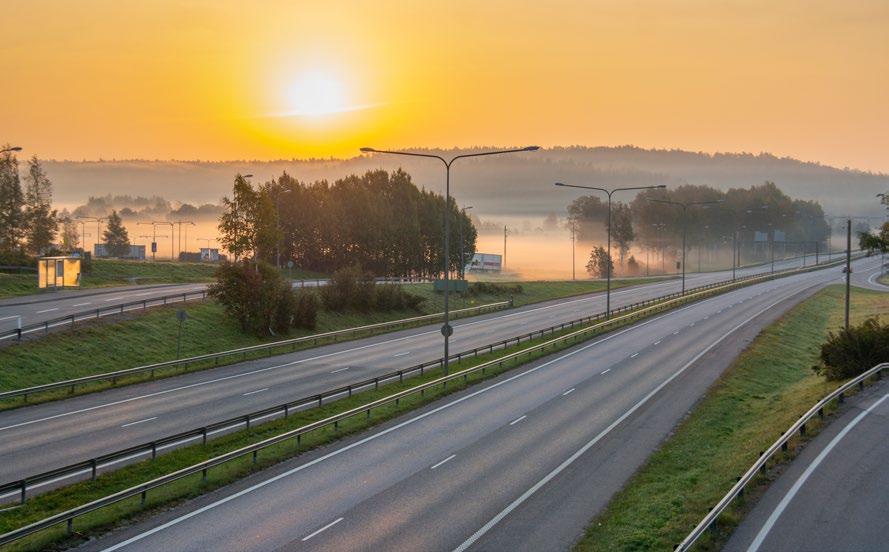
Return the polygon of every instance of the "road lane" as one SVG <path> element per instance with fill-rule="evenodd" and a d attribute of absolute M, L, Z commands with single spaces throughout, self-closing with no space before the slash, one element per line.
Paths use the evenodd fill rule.
<path fill-rule="evenodd" d="M 835 278 L 833 273 L 819 272 L 756 285 L 690 305 L 581 345 L 448 398 L 368 432 L 278 466 L 214 494 L 90 544 L 85 549 L 267 550 L 272 549 L 365 550 L 453 550 L 494 519 L 494 523 L 473 545 L 483 550 L 564 549 L 578 536 L 587 521 L 658 444 L 735 355 L 767 323 L 799 299 L 799 295 Z M 529 498 L 498 520 L 504 509 L 526 494 Z M 336 525 L 306 541 L 302 539 L 336 520 Z M 512 523 L 528 515 L 535 522 Z M 550 481 L 545 479 L 570 460 Z M 630 349 L 640 354 L 630 359 Z"/>
<path fill-rule="evenodd" d="M 860 395 L 848 400 L 849 407 L 808 444 L 767 491 L 735 531 L 725 548 L 726 552 L 885 550 L 889 541 L 889 527 L 886 516 L 889 504 L 889 386 L 881 381 Z"/>

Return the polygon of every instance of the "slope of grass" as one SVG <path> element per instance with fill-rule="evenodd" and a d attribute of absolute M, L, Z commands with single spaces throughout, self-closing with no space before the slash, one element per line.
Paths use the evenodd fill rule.
<path fill-rule="evenodd" d="M 237 324 L 226 318 L 220 305 L 213 301 L 199 302 L 152 308 L 144 312 L 131 313 L 76 325 L 72 328 L 0 348 L 0 392 L 175 359 L 178 328 L 176 313 L 180 308 L 188 312 L 188 320 L 183 324 L 181 358 L 306 335 L 441 312 L 443 308 L 443 296 L 433 292 L 431 283 L 406 286 L 409 291 L 427 298 L 421 311 L 396 311 L 384 313 L 337 313 L 320 310 L 316 331 L 296 330 L 287 336 L 261 338 L 241 332 Z M 519 305 L 596 291 L 603 285 L 598 282 L 523 282 L 523 293 L 514 296 L 515 304 Z M 507 300 L 509 296 L 488 294 L 471 297 L 455 296 L 450 308 L 459 309 Z M 615 281 L 613 287 L 625 286 L 627 282 Z"/>
<path fill-rule="evenodd" d="M 765 449 L 808 408 L 835 387 L 837 383 L 827 383 L 810 369 L 818 360 L 819 347 L 829 330 L 841 327 L 843 312 L 843 286 L 831 286 L 798 305 L 761 333 L 751 345 L 720 378 L 692 413 L 611 502 L 602 515 L 592 521 L 576 550 L 672 550 L 758 457 L 759 452 Z M 889 295 L 853 288 L 852 317 L 854 322 L 889 311 Z M 723 516 L 723 532 L 739 522 L 740 512 Z M 703 548 L 716 549 L 721 537 L 710 535 L 711 541 L 702 543 Z M 757 494 L 748 490 L 747 497 Z"/>

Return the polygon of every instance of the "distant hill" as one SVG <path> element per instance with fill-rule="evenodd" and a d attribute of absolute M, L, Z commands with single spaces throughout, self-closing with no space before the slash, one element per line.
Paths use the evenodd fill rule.
<path fill-rule="evenodd" d="M 765 154 L 699 153 L 677 150 L 649 150 L 633 147 L 575 147 L 551 148 L 536 152 L 458 161 L 452 169 L 451 191 L 461 205 L 473 205 L 477 214 L 484 216 L 542 217 L 551 212 L 563 214 L 566 206 L 577 194 L 552 187 L 554 181 L 609 187 L 613 186 L 705 184 L 720 188 L 747 187 L 768 180 L 773 181 L 792 197 L 819 200 L 829 214 L 882 215 L 874 194 L 889 190 L 889 175 L 842 169 Z M 440 164 L 432 160 L 375 155 L 347 159 L 213 162 L 187 161 L 47 161 L 46 169 L 54 184 L 56 201 L 66 205 L 82 204 L 90 196 L 110 194 L 157 195 L 172 201 L 199 204 L 219 201 L 229 190 L 236 172 L 255 174 L 254 181 L 264 181 L 285 171 L 301 180 L 330 180 L 376 168 L 394 169 L 400 166 L 410 173 L 418 185 L 437 191 L 443 191 L 444 173 Z M 471 150 L 421 150 L 450 156 Z"/>

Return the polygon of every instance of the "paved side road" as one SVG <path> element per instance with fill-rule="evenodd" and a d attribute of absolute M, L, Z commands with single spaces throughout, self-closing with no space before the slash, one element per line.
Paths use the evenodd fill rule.
<path fill-rule="evenodd" d="M 775 481 L 737 529 L 725 548 L 726 552 L 807 551 L 889 551 L 889 386 L 885 380 L 849 400 L 849 407 L 808 444 L 782 475 Z"/>
<path fill-rule="evenodd" d="M 794 304 L 837 276 L 834 271 L 819 271 L 755 285 L 683 307 L 562 352 L 442 400 L 372 430 L 305 455 L 87 545 L 86 550 L 511 550 L 566 550 L 578 539 L 587 523 L 624 484 L 733 359 L 762 328 Z"/>

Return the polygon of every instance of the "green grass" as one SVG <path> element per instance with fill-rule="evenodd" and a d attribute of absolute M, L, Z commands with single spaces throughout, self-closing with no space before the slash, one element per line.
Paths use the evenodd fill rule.
<path fill-rule="evenodd" d="M 181 358 L 249 346 L 282 339 L 435 313 L 443 310 L 443 297 L 433 292 L 431 283 L 407 286 L 410 292 L 426 297 L 422 311 L 396 311 L 385 313 L 335 313 L 319 310 L 318 325 L 315 331 L 297 330 L 286 336 L 262 338 L 241 332 L 237 324 L 226 318 L 220 305 L 214 301 L 198 302 L 149 309 L 144 312 L 131 313 L 76 325 L 72 328 L 54 332 L 0 348 L 0 365 L 5 367 L 0 373 L 0 391 L 17 389 L 175 359 L 178 327 L 175 311 L 183 309 L 189 314 L 183 328 Z M 599 291 L 600 282 L 523 282 L 523 293 L 514 296 L 516 306 L 556 298 Z M 508 296 L 481 295 L 473 297 L 455 297 L 451 304 L 452 310 L 508 300 Z M 79 391 L 105 388 L 111 384 L 101 383 Z M 5 403 L 5 407 L 22 405 L 19 400 Z M 65 391 L 49 395 L 53 398 L 65 397 Z M 615 287 L 629 285 L 622 281 L 615 281 Z M 128 381 L 140 381 L 139 377 Z"/>
<path fill-rule="evenodd" d="M 207 445 L 193 445 L 172 451 L 157 458 L 130 465 L 100 476 L 94 481 L 84 481 L 30 498 L 25 505 L 12 507 L 0 513 L 0 533 L 6 532 L 76 506 L 258 441 L 359 406 L 376 399 L 439 377 L 439 370 L 434 369 L 421 376 L 413 377 L 401 384 L 395 383 L 386 385 L 377 390 L 364 391 L 321 407 L 295 413 L 288 418 L 271 421 L 209 441 Z M 119 522 L 144 513 L 146 509 L 162 506 L 204 493 L 250 473 L 313 448 L 367 428 L 528 362 L 574 345 L 575 341 L 567 341 L 557 345 L 487 369 L 485 373 L 475 373 L 449 383 L 446 389 L 439 387 L 427 391 L 423 396 L 412 395 L 401 400 L 399 405 L 391 404 L 373 410 L 371 418 L 360 415 L 341 422 L 338 429 L 323 429 L 302 437 L 299 449 L 292 440 L 261 451 L 256 465 L 248 458 L 231 462 L 211 470 L 205 482 L 197 475 L 149 492 L 145 507 L 135 498 L 81 517 L 75 524 L 75 529 L 88 534 L 103 530 Z M 451 364 L 452 371 L 458 371 L 575 331 L 568 329 L 493 353 L 484 354 Z M 65 537 L 63 526 L 23 540 L 15 549 L 43 549 L 56 541 L 68 538 L 71 545 L 77 537 Z M 629 315 L 606 330 L 612 331 L 620 326 L 636 322 L 639 318 Z M 585 335 L 580 341 L 588 340 L 607 331 L 598 329 Z M 641 317 L 655 314 L 656 309 Z"/>
<path fill-rule="evenodd" d="M 843 312 L 843 286 L 831 286 L 798 305 L 761 333 L 750 346 L 722 376 L 688 418 L 680 424 L 673 436 L 656 451 L 600 516 L 591 522 L 576 550 L 672 550 L 700 520 L 771 443 L 804 412 L 836 386 L 815 375 L 811 368 L 818 360 L 819 347 L 829 330 L 841 327 Z M 889 295 L 853 288 L 852 317 L 855 322 L 889 310 Z M 705 536 L 702 549 L 717 549 L 730 529 L 739 522 L 743 509 L 721 516 L 719 532 Z M 746 497 L 756 496 L 757 488 L 748 488 Z"/>

